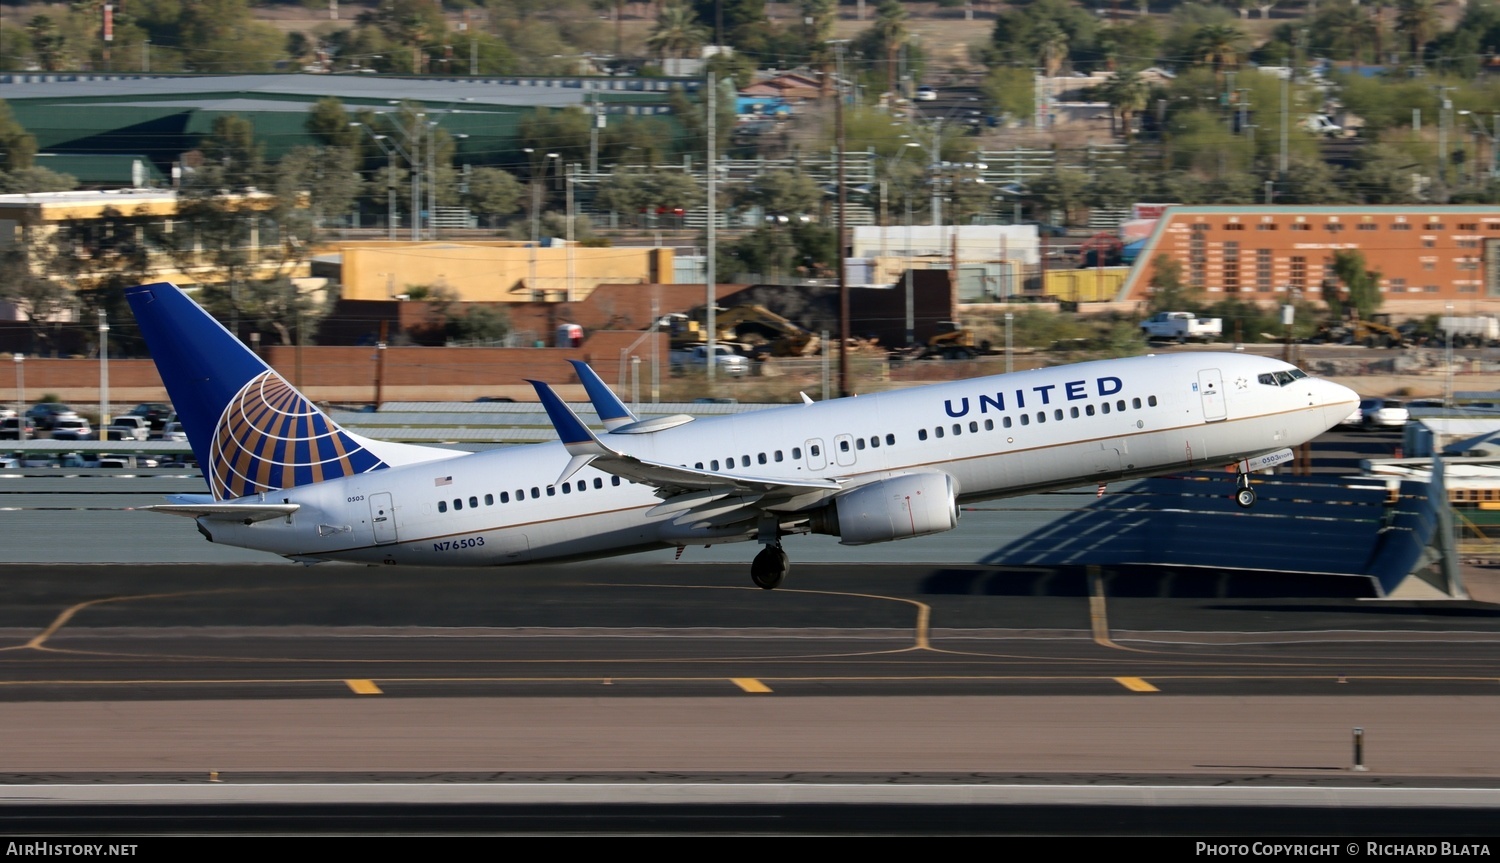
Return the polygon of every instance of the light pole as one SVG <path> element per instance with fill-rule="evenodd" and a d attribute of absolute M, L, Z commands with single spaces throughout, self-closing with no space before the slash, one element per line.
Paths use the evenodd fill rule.
<path fill-rule="evenodd" d="M 18 431 L 18 440 L 23 441 L 27 439 L 27 417 L 25 405 L 24 361 L 26 356 L 20 352 L 13 354 L 16 372 Z"/>
<path fill-rule="evenodd" d="M 110 419 L 108 350 L 107 337 L 110 328 L 107 321 L 107 315 L 104 309 L 97 310 L 99 339 L 100 363 L 100 429 L 101 439 L 107 438 L 107 434 L 104 430 L 108 427 Z"/>

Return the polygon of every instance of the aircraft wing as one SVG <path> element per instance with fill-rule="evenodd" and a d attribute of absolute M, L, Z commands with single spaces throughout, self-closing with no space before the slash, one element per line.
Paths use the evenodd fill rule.
<path fill-rule="evenodd" d="M 529 381 L 536 390 L 549 417 L 572 458 L 557 481 L 561 483 L 585 466 L 592 466 L 601 471 L 655 487 L 659 496 L 665 498 L 697 492 L 711 492 L 716 496 L 735 494 L 783 499 L 807 493 L 839 490 L 844 486 L 836 480 L 814 479 L 795 481 L 780 477 L 763 477 L 747 474 L 713 472 L 652 461 L 618 451 L 604 444 L 544 382 Z"/>

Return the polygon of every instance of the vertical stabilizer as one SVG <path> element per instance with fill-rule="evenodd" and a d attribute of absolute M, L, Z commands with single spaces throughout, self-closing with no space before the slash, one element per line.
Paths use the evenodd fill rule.
<path fill-rule="evenodd" d="M 452 452 L 369 440 L 342 429 L 173 284 L 160 283 L 129 288 L 125 294 L 215 499 L 230 499 L 376 470 L 392 464 L 452 456 Z"/>

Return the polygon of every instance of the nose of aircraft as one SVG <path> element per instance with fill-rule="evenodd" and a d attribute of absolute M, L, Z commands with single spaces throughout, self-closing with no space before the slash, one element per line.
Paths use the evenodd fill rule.
<path fill-rule="evenodd" d="M 1325 420 L 1325 426 L 1331 428 L 1347 418 L 1359 405 L 1360 397 L 1354 390 L 1332 381 L 1323 380 L 1318 396 Z"/>

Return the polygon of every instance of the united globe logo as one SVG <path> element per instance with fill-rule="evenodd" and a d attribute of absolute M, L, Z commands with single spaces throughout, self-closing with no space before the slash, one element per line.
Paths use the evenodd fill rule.
<path fill-rule="evenodd" d="M 223 500 L 314 483 L 385 467 L 382 461 L 351 438 L 274 372 L 268 370 L 251 379 L 227 405 L 215 427 L 210 454 L 210 479 L 214 498 Z"/>

